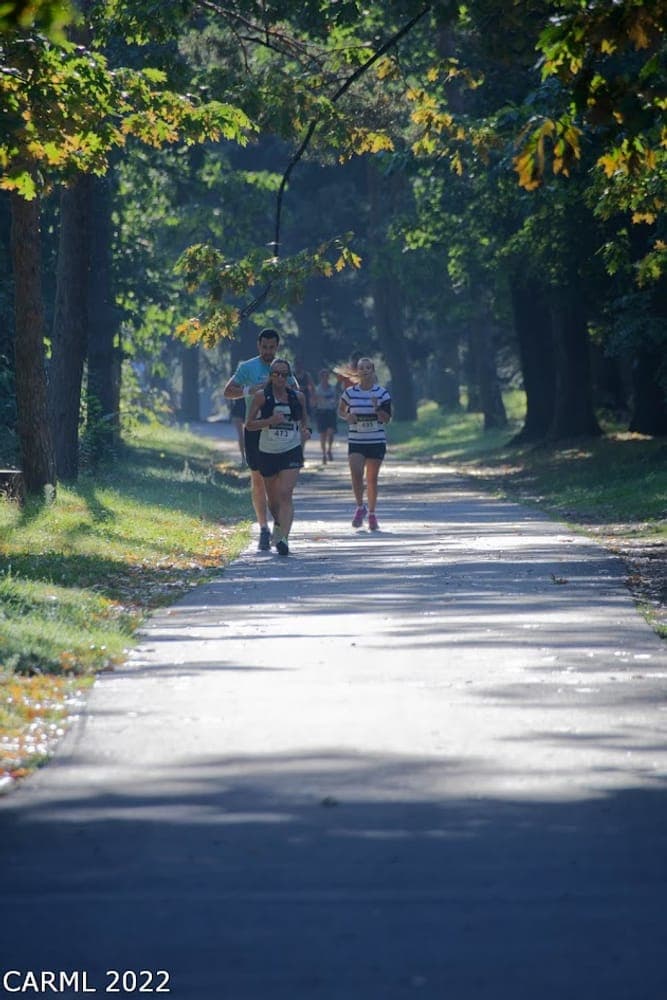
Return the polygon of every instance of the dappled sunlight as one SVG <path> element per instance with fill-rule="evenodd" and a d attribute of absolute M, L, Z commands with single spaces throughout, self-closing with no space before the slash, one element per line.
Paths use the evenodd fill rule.
<path fill-rule="evenodd" d="M 443 468 L 387 468 L 382 484 L 379 533 L 352 529 L 349 483 L 343 465 L 300 477 L 290 558 L 255 551 L 256 540 L 213 580 L 152 615 L 125 664 L 97 680 L 82 719 L 70 730 L 59 759 L 0 807 L 4 850 L 19 861 L 5 872 L 0 915 L 14 965 L 88 968 L 92 976 L 115 967 L 170 969 L 174 994 L 186 1000 L 202 997 L 355 1000 L 423 995 L 468 1000 L 533 1000 L 537 981 L 542 1000 L 578 995 L 627 1000 L 639 980 L 660 997 L 663 977 L 664 833 L 667 808 L 667 742 L 662 724 L 667 663 L 663 646 L 631 605 L 620 560 L 538 513 L 494 497 L 480 497 Z M 470 970 L 477 969 L 483 946 L 485 980 L 470 992 Z M 50 934 L 32 934 L 37 913 Z"/>

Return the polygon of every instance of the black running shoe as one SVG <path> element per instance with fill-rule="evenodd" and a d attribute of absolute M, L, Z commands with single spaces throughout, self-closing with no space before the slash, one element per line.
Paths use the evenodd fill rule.
<path fill-rule="evenodd" d="M 270 550 L 271 542 L 271 534 L 267 526 L 260 528 L 260 534 L 258 546 L 258 551 L 266 551 Z"/>
<path fill-rule="evenodd" d="M 285 556 L 289 555 L 289 548 L 287 540 L 284 537 L 277 542 L 276 547 L 278 554 Z"/>

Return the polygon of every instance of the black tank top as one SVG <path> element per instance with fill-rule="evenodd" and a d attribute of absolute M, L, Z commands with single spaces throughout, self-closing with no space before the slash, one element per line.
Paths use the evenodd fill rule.
<path fill-rule="evenodd" d="M 290 418 L 295 422 L 302 420 L 303 408 L 295 391 L 289 387 L 286 388 L 290 412 Z M 264 389 L 265 401 L 260 411 L 261 419 L 267 419 L 273 414 L 276 403 L 272 387 L 268 386 Z"/>

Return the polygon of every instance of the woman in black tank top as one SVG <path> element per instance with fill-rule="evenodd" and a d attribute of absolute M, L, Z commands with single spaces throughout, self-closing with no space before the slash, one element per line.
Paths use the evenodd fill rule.
<path fill-rule="evenodd" d="M 276 358 L 271 364 L 269 383 L 254 395 L 246 423 L 247 430 L 260 431 L 258 466 L 264 480 L 270 507 L 277 512 L 277 520 L 272 541 L 280 555 L 289 555 L 288 537 L 293 521 L 293 493 L 303 461 L 303 443 L 310 438 L 310 429 L 307 425 L 307 413 L 303 393 L 287 387 L 287 379 L 291 373 L 289 363 L 283 359 Z"/>

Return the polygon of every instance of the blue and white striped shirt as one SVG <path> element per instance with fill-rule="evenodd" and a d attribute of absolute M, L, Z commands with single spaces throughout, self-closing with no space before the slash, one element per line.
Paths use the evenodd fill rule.
<path fill-rule="evenodd" d="M 386 436 L 385 425 L 377 419 L 376 407 L 391 411 L 391 396 L 386 389 L 377 384 L 368 389 L 364 389 L 355 384 L 345 389 L 341 397 L 357 420 L 348 424 L 348 439 L 350 444 L 375 444 L 386 443 Z"/>

